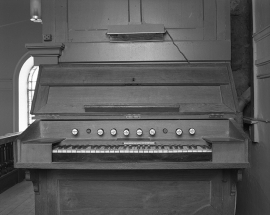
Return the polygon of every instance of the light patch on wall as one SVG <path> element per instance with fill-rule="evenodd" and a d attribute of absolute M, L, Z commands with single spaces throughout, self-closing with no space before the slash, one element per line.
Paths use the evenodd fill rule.
<path fill-rule="evenodd" d="M 28 113 L 27 100 L 27 87 L 28 75 L 30 71 L 34 65 L 34 61 L 33 57 L 30 57 L 23 65 L 20 71 L 19 80 L 19 130 L 20 132 L 25 130 L 27 128 L 28 124 L 28 116 L 27 111 Z"/>

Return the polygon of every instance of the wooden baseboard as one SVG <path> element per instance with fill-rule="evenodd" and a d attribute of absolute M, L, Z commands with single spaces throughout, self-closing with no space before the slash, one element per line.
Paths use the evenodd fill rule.
<path fill-rule="evenodd" d="M 0 194 L 11 187 L 20 182 L 23 180 L 24 180 L 24 170 L 20 169 L 14 169 L 14 170 L 0 177 Z"/>

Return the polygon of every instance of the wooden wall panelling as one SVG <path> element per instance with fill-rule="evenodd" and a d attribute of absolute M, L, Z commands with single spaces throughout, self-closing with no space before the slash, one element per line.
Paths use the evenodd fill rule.
<path fill-rule="evenodd" d="M 129 17 L 128 19 L 130 24 L 140 24 L 142 21 L 141 0 L 128 0 L 129 6 L 128 4 L 129 8 Z"/>
<path fill-rule="evenodd" d="M 230 40 L 230 1 L 226 0 L 218 0 L 216 1 L 217 9 L 217 40 Z"/>
<path fill-rule="evenodd" d="M 108 25 L 127 25 L 129 20 L 128 7 L 128 1 L 124 0 L 118 0 L 114 1 L 106 0 L 94 0 L 90 1 L 86 0 L 80 0 L 76 1 L 68 0 L 68 22 L 69 42 L 100 42 L 109 41 L 106 35 Z"/>
<path fill-rule="evenodd" d="M 204 0 L 204 29 L 203 27 L 204 33 L 204 40 L 216 40 L 217 38 L 217 15 L 216 4 L 217 6 L 216 0 L 208 0 Z M 217 0 L 218 1 L 220 0 Z"/>
<path fill-rule="evenodd" d="M 203 7 L 201 2 L 195 1 L 175 1 L 171 0 L 167 1 L 158 0 L 160 1 L 146 0 L 142 0 L 142 7 L 143 21 L 147 23 L 156 24 L 164 24 L 165 27 L 169 32 L 174 40 L 203 40 L 203 22 L 202 24 L 203 16 Z M 164 40 L 167 41 L 171 41 L 171 38 L 167 35 L 165 35 Z"/>
<path fill-rule="evenodd" d="M 55 42 L 67 42 L 68 40 L 68 22 L 67 18 L 68 16 L 67 12 L 68 8 L 68 3 L 67 5 L 68 0 L 56 0 L 55 3 L 55 9 L 56 13 L 55 20 Z"/>
<path fill-rule="evenodd" d="M 124 43 L 120 44 L 104 43 L 81 44 L 65 43 L 65 50 L 59 60 L 61 62 L 106 62 L 110 61 L 114 62 L 137 61 L 186 61 L 174 45 L 170 42 L 166 43 L 166 42 L 153 43 L 149 42 L 150 43 Z M 209 60 L 214 61 L 225 61 L 231 59 L 231 50 L 230 41 L 206 41 L 195 41 L 189 42 L 185 41 L 175 42 L 190 61 L 194 61 L 198 60 L 205 61 Z"/>
<path fill-rule="evenodd" d="M 52 35 L 52 41 L 50 42 L 55 42 L 55 1 L 59 1 L 57 0 L 42 0 L 42 22 L 43 20 L 42 29 L 42 33 L 43 35 L 48 34 Z"/>
<path fill-rule="evenodd" d="M 163 1 L 165 0 L 142 0 L 143 16 L 144 22 L 152 24 L 164 24 L 166 28 L 196 28 L 203 27 L 203 0 L 183 0 L 179 1 L 171 0 Z"/>

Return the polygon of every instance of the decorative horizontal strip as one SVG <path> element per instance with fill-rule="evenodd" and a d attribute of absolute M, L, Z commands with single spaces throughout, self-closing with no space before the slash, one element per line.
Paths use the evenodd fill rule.
<path fill-rule="evenodd" d="M 270 25 L 269 25 L 263 29 L 259 31 L 254 34 L 253 35 L 254 41 L 257 42 L 261 40 L 270 35 Z"/>
<path fill-rule="evenodd" d="M 270 78 L 270 73 L 268 74 L 263 74 L 257 75 L 257 79 L 263 79 Z"/>
<path fill-rule="evenodd" d="M 13 84 L 12 85 L 12 80 L 8 79 L 0 79 L 0 90 L 12 90 Z"/>
<path fill-rule="evenodd" d="M 258 66 L 262 66 L 270 63 L 270 55 L 265 57 L 264 57 L 257 60 L 255 60 L 255 65 Z"/>

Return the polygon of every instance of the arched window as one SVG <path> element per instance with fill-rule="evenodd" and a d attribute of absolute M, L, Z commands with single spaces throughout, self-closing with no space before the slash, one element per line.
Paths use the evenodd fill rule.
<path fill-rule="evenodd" d="M 34 116 L 30 114 L 31 109 L 32 101 L 34 97 L 34 92 L 36 85 L 37 78 L 38 74 L 39 68 L 38 66 L 33 66 L 29 73 L 27 83 L 27 104 L 28 109 L 27 110 L 28 120 L 27 122 L 28 126 L 33 122 L 35 121 L 31 118 Z"/>
<path fill-rule="evenodd" d="M 38 67 L 34 66 L 34 59 L 27 54 L 21 58 L 21 59 L 17 65 L 15 71 L 13 79 L 14 99 L 14 121 L 13 119 L 14 127 L 14 132 L 20 131 L 21 132 L 25 130 L 33 121 L 32 116 L 30 113 L 32 101 L 34 95 L 34 91 L 38 74 Z"/>

